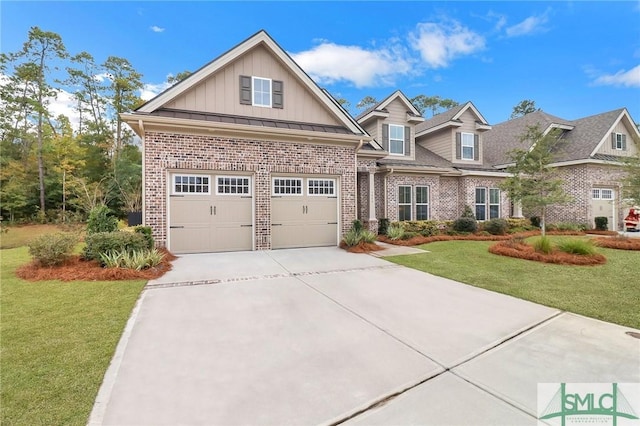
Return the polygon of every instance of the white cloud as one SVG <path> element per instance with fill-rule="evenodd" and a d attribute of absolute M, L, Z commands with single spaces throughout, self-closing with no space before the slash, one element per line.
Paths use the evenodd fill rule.
<path fill-rule="evenodd" d="M 606 74 L 599 77 L 594 80 L 594 84 L 599 85 L 621 86 L 628 87 L 640 87 L 640 65 L 639 65 L 627 71 L 621 70 L 614 74 Z"/>
<path fill-rule="evenodd" d="M 154 32 L 159 33 L 166 31 L 164 30 L 166 29 L 161 27 L 154 25 L 149 28 Z"/>
<path fill-rule="evenodd" d="M 147 101 L 153 98 L 166 89 L 172 85 L 166 82 L 156 84 L 152 83 L 145 83 L 142 88 L 140 92 L 140 98 Z"/>
<path fill-rule="evenodd" d="M 322 84 L 330 84 L 340 81 L 350 82 L 359 88 L 364 87 L 369 87 L 379 84 L 392 85 L 396 76 L 408 74 L 412 69 L 412 62 L 402 47 L 398 46 L 386 48 L 368 50 L 362 47 L 341 45 L 325 41 L 310 50 L 291 54 L 292 58 L 318 82 Z"/>
<path fill-rule="evenodd" d="M 506 35 L 509 37 L 514 37 L 528 35 L 541 32 L 547 31 L 545 24 L 549 21 L 548 17 L 549 9 L 544 14 L 535 16 L 537 15 L 530 16 L 525 19 L 519 23 L 512 26 L 506 28 Z"/>
<path fill-rule="evenodd" d="M 421 23 L 417 25 L 416 31 L 410 34 L 409 38 L 412 46 L 415 50 L 419 51 L 423 61 L 431 68 L 439 68 L 448 66 L 452 60 L 458 57 L 472 54 L 485 48 L 485 39 L 480 35 L 472 31 L 455 21 L 444 23 Z"/>

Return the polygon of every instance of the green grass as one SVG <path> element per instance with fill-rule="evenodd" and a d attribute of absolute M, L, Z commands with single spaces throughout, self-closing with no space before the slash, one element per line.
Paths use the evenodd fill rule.
<path fill-rule="evenodd" d="M 640 328 L 640 257 L 639 252 L 598 248 L 599 252 L 607 257 L 607 264 L 598 266 L 567 266 L 547 264 L 495 255 L 488 252 L 488 248 L 494 242 L 460 241 L 430 243 L 419 248 L 430 251 L 421 254 L 387 257 L 389 261 L 479 287 L 575 313 L 635 328 Z"/>
<path fill-rule="evenodd" d="M 62 226 L 50 224 L 43 224 L 41 225 L 12 226 L 5 228 L 7 232 L 0 233 L 0 249 L 7 249 L 20 247 L 26 245 L 31 240 L 39 236 L 50 233 L 62 231 L 74 231 L 78 232 L 83 228 L 79 225 Z"/>
<path fill-rule="evenodd" d="M 27 282 L 15 277 L 15 269 L 30 260 L 26 247 L 0 251 L 2 292 L 0 304 L 2 315 L 0 344 L 2 381 L 0 404 L 1 410 L 0 421 L 1 425 L 85 425 L 100 385 L 123 329 L 145 281 L 95 282 L 69 282 L 51 281 Z"/>

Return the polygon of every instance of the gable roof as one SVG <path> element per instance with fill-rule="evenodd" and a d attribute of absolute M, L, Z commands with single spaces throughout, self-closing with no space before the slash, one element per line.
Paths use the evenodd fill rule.
<path fill-rule="evenodd" d="M 362 129 L 349 115 L 346 111 L 342 108 L 305 73 L 300 67 L 269 35 L 266 31 L 261 30 L 255 34 L 202 67 L 182 81 L 164 91 L 135 110 L 135 112 L 149 114 L 161 108 L 169 102 L 193 88 L 216 72 L 260 44 L 265 47 L 283 63 L 315 96 L 317 100 L 321 103 L 353 134 L 363 134 Z"/>
<path fill-rule="evenodd" d="M 420 136 L 445 127 L 454 126 L 456 127 L 462 124 L 459 117 L 470 108 L 479 120 L 478 124 L 485 126 L 489 126 L 489 124 L 471 101 L 469 101 L 436 115 L 431 118 L 424 121 L 416 126 L 416 136 Z"/>
<path fill-rule="evenodd" d="M 374 116 L 389 116 L 386 108 L 390 103 L 397 99 L 404 103 L 407 108 L 407 112 L 412 119 L 418 121 L 423 121 L 424 119 L 417 108 L 411 102 L 401 90 L 397 90 L 383 100 L 372 106 L 360 114 L 355 118 L 359 123 L 363 122 Z"/>
<path fill-rule="evenodd" d="M 609 135 L 619 120 L 625 119 L 632 123 L 631 119 L 625 108 L 619 109 L 574 120 L 567 120 L 539 111 L 533 112 L 517 118 L 493 126 L 492 130 L 486 133 L 484 137 L 484 154 L 485 162 L 494 165 L 503 165 L 509 163 L 508 152 L 515 149 L 530 147 L 520 141 L 521 136 L 527 131 L 527 127 L 538 125 L 541 131 L 546 132 L 554 128 L 559 128 L 564 130 L 561 136 L 565 142 L 557 153 L 554 161 L 563 162 L 594 159 L 603 159 L 596 156 L 596 152 L 602 144 L 609 140 Z M 635 140 L 640 136 L 635 126 L 631 126 L 635 131 L 636 135 Z"/>

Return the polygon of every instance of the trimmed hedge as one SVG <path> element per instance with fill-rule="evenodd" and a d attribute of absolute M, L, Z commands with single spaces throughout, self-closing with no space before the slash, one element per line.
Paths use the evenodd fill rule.
<path fill-rule="evenodd" d="M 130 252 L 148 250 L 148 241 L 142 233 L 135 233 L 117 231 L 113 232 L 104 232 L 88 235 L 85 239 L 86 246 L 83 251 L 83 257 L 88 260 L 96 260 L 101 261 L 101 255 L 107 254 L 113 252 Z"/>

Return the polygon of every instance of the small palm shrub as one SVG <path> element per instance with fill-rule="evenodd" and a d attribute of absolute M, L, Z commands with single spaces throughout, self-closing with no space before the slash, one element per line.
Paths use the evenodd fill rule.
<path fill-rule="evenodd" d="M 483 229 L 490 234 L 495 235 L 505 235 L 509 228 L 509 223 L 504 219 L 498 218 L 500 219 L 492 219 L 484 223 Z"/>
<path fill-rule="evenodd" d="M 363 242 L 366 243 L 372 243 L 376 241 L 377 237 L 375 233 L 365 229 L 362 224 L 359 220 L 353 221 L 351 229 L 344 234 L 343 238 L 343 242 L 346 246 L 351 247 L 355 246 Z"/>
<path fill-rule="evenodd" d="M 152 250 L 138 250 L 130 252 L 128 251 L 116 251 L 105 253 L 100 253 L 100 261 L 105 267 L 112 268 L 122 268 L 140 270 L 147 269 L 159 265 L 165 256 L 156 249 Z"/>
<path fill-rule="evenodd" d="M 387 230 L 389 226 L 390 222 L 388 218 L 381 218 L 380 220 L 379 218 L 378 229 L 378 234 L 381 235 L 385 235 L 387 234 Z"/>
<path fill-rule="evenodd" d="M 351 247 L 358 245 L 360 243 L 360 239 L 361 237 L 359 233 L 353 229 L 348 230 L 343 236 L 343 241 L 346 246 Z"/>
<path fill-rule="evenodd" d="M 403 227 L 399 225 L 393 224 L 388 227 L 387 232 L 387 237 L 391 239 L 392 240 L 399 240 L 404 238 L 405 231 Z"/>
<path fill-rule="evenodd" d="M 533 246 L 536 252 L 547 254 L 550 254 L 553 250 L 553 246 L 550 239 L 548 237 L 544 236 L 539 238 L 534 241 Z"/>
<path fill-rule="evenodd" d="M 564 252 L 572 254 L 581 255 L 592 255 L 596 253 L 596 250 L 592 242 L 588 240 L 578 239 L 568 239 L 558 242 L 557 245 L 558 249 Z"/>
<path fill-rule="evenodd" d="M 85 239 L 86 246 L 83 251 L 83 257 L 88 260 L 96 260 L 100 261 L 100 255 L 115 252 L 131 252 L 135 251 L 148 250 L 148 240 L 140 233 L 136 233 L 118 231 L 114 232 L 105 232 L 88 235 Z"/>
<path fill-rule="evenodd" d="M 118 221 L 107 206 L 103 205 L 92 208 L 87 223 L 87 235 L 103 232 L 112 232 L 118 230 Z"/>
<path fill-rule="evenodd" d="M 596 230 L 607 230 L 608 228 L 608 218 L 606 217 L 595 217 L 594 221 L 595 221 Z"/>
<path fill-rule="evenodd" d="M 69 233 L 57 232 L 59 233 L 45 234 L 40 236 L 28 243 L 29 253 L 38 264 L 42 266 L 54 266 L 62 264 L 71 256 L 78 241 L 77 235 Z"/>

